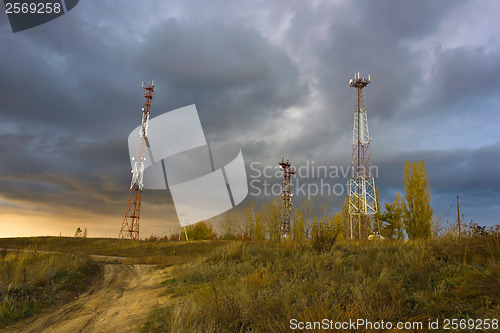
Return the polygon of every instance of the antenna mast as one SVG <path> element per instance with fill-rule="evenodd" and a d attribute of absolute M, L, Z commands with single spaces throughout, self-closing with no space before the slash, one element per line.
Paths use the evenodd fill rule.
<path fill-rule="evenodd" d="M 291 192 L 291 175 L 296 173 L 295 168 L 291 166 L 291 164 L 288 159 L 286 161 L 283 157 L 279 164 L 283 173 L 283 177 L 282 200 L 283 198 L 282 207 L 282 216 L 281 225 L 283 238 L 287 238 L 289 236 L 290 228 L 290 214 L 292 203 L 292 199 L 293 195 Z"/>
<path fill-rule="evenodd" d="M 364 97 L 363 88 L 369 84 L 371 80 L 370 75 L 366 78 L 360 76 L 359 72 L 349 82 L 350 87 L 356 88 L 356 99 L 354 116 L 353 139 L 349 201 L 350 229 L 351 239 L 358 238 L 367 238 L 369 231 L 369 215 L 374 215 L 377 211 L 374 177 L 372 171 L 372 163 L 370 145 L 371 138 L 369 136 L 367 117 Z"/>
<path fill-rule="evenodd" d="M 144 93 L 145 101 L 142 110 L 142 117 L 139 138 L 139 144 L 136 156 L 132 158 L 134 165 L 132 172 L 132 177 L 125 216 L 122 225 L 119 235 L 119 239 L 139 239 L 139 225 L 143 182 L 145 153 L 147 142 L 147 133 L 151 102 L 155 88 L 155 84 L 153 80 L 151 85 L 145 84 L 143 81 L 142 86 Z"/>

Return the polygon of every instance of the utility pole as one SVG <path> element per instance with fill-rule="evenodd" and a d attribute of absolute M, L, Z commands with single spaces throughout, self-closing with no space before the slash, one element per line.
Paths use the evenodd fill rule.
<path fill-rule="evenodd" d="M 186 214 L 184 213 L 183 213 L 179 214 L 179 215 L 181 219 L 181 225 L 184 224 L 184 217 Z M 184 227 L 183 227 L 186 239 L 186 241 L 188 241 L 188 237 L 185 225 Z M 182 229 L 181 228 L 179 235 L 179 242 L 181 239 Z"/>
<path fill-rule="evenodd" d="M 459 239 L 461 239 L 461 225 L 459 209 L 459 197 L 457 194 L 457 219 L 458 227 Z"/>

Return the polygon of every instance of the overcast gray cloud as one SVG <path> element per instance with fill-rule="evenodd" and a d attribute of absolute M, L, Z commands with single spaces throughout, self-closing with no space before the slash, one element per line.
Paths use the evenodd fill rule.
<path fill-rule="evenodd" d="M 232 24 L 222 24 L 211 22 L 192 24 L 171 19 L 150 29 L 157 32 L 148 40 L 139 44 L 136 59 L 137 67 L 145 73 L 164 83 L 163 94 L 158 97 L 158 103 L 162 103 L 160 110 L 166 110 L 192 103 L 197 104 L 203 124 L 209 137 L 218 138 L 217 133 L 235 128 L 239 131 L 251 131 L 264 120 L 277 114 L 288 107 L 301 104 L 303 99 L 308 93 L 307 86 L 301 84 L 297 68 L 285 52 L 269 43 L 257 30 Z"/>
<path fill-rule="evenodd" d="M 157 87 L 152 106 L 152 116 L 195 103 L 208 140 L 241 144 L 249 175 L 251 162 L 274 166 L 283 155 L 299 166 L 313 161 L 318 165 L 349 167 L 351 155 L 354 91 L 346 82 L 357 72 L 372 76 L 372 82 L 365 90 L 374 164 L 379 168 L 378 184 L 382 201 L 392 200 L 395 193 L 403 191 L 403 165 L 406 160 L 425 160 L 429 174 L 434 211 L 452 220 L 447 209 L 457 193 L 466 196 L 500 188 L 499 161 L 500 44 L 497 14 L 500 7 L 496 1 L 299 1 L 150 1 L 146 6 L 136 1 L 109 1 L 103 2 L 82 2 L 67 14 L 44 25 L 15 34 L 11 33 L 6 16 L 0 12 L 0 204 L 5 218 L 15 213 L 26 217 L 44 215 L 68 220 L 57 225 L 58 229 L 73 230 L 76 217 L 83 218 L 86 211 L 107 221 L 116 220 L 116 225 L 110 226 L 92 218 L 93 236 L 114 236 L 120 226 L 130 180 L 127 140 L 130 131 L 138 125 L 143 98 L 139 83 L 155 79 Z M 177 222 L 168 191 L 145 191 L 142 229 L 145 235 L 152 233 L 161 234 Z M 482 224 L 498 223 L 498 191 L 484 196 L 464 198 L 464 214 Z M 344 196 L 330 195 L 320 199 L 329 202 L 332 213 L 339 209 Z M 346 178 L 330 179 L 330 184 L 345 183 Z"/>

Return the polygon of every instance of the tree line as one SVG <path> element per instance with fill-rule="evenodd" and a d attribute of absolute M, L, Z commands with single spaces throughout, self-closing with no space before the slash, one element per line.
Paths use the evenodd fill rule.
<path fill-rule="evenodd" d="M 379 212 L 373 216 L 368 227 L 373 231 L 379 231 L 386 238 L 402 239 L 404 238 L 415 239 L 419 238 L 426 239 L 433 237 L 432 222 L 433 218 L 430 194 L 430 188 L 424 161 L 412 162 L 406 161 L 404 171 L 404 199 L 400 192 L 396 194 L 393 202 L 385 203 L 383 214 L 378 202 Z M 321 243 L 339 239 L 348 239 L 350 234 L 349 197 L 345 197 L 341 210 L 333 214 L 329 213 L 327 203 L 315 209 L 314 199 L 303 201 L 301 205 L 293 209 L 292 216 L 290 238 L 297 241 L 310 239 Z M 258 210 L 255 203 L 251 203 L 241 211 L 233 210 L 226 214 L 220 225 L 223 239 L 234 239 L 263 240 L 278 241 L 282 237 L 280 221 L 281 206 L 278 200 L 274 199 L 269 202 L 264 202 Z M 378 188 L 376 197 L 378 201 Z"/>
<path fill-rule="evenodd" d="M 434 218 L 431 205 L 430 188 L 424 161 L 412 162 L 406 161 L 404 168 L 404 196 L 400 193 L 395 194 L 394 201 L 385 203 L 383 213 L 379 202 L 378 187 L 376 191 L 376 196 L 378 211 L 369 222 L 368 228 L 373 232 L 379 232 L 385 239 L 428 239 L 436 237 L 438 232 L 437 222 Z M 283 237 L 281 222 L 281 202 L 276 199 L 261 203 L 259 208 L 255 201 L 240 210 L 234 209 L 225 214 L 219 224 L 218 234 L 208 222 L 201 222 L 188 227 L 179 234 L 175 234 L 165 238 L 172 240 L 184 240 L 187 233 L 188 240 L 222 239 L 228 240 L 280 241 Z M 349 240 L 350 232 L 349 199 L 347 196 L 342 203 L 341 210 L 332 215 L 328 208 L 328 204 L 319 205 L 315 204 L 314 199 L 305 200 L 292 210 L 292 215 L 289 238 L 294 241 L 302 242 L 308 240 L 312 242 L 313 246 L 320 249 L 327 248 L 337 240 Z"/>

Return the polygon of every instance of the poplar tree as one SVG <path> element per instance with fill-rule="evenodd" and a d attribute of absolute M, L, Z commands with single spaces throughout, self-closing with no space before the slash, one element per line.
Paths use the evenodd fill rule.
<path fill-rule="evenodd" d="M 279 202 L 275 199 L 274 199 L 266 205 L 263 210 L 264 212 L 264 216 L 266 223 L 266 229 L 268 237 L 268 240 L 275 242 L 279 241 L 281 238 L 282 229 L 281 231 L 281 206 Z"/>
<path fill-rule="evenodd" d="M 244 239 L 254 239 L 255 227 L 255 203 L 252 201 L 243 211 L 242 223 L 241 228 L 241 235 L 242 233 Z"/>
<path fill-rule="evenodd" d="M 432 235 L 431 229 L 432 223 L 432 209 L 430 205 L 430 188 L 428 182 L 427 172 L 423 161 L 411 163 L 407 160 L 405 163 L 404 177 L 405 195 L 406 202 L 403 215 L 403 222 L 406 233 L 410 239 L 429 239 Z"/>
<path fill-rule="evenodd" d="M 222 235 L 223 239 L 235 239 L 237 232 L 238 227 L 238 223 L 236 215 L 233 211 L 230 211 L 226 212 L 223 219 L 220 223 L 220 226 L 222 230 Z"/>
<path fill-rule="evenodd" d="M 259 211 L 258 211 L 255 217 L 255 225 L 254 236 L 254 240 L 258 241 L 262 241 L 266 240 L 266 226 L 264 220 L 264 214 L 262 210 L 261 210 Z"/>
<path fill-rule="evenodd" d="M 292 240 L 300 242 L 305 240 L 306 238 L 305 232 L 304 215 L 302 210 L 297 208 L 293 210 L 293 221 L 291 231 Z"/>
<path fill-rule="evenodd" d="M 302 209 L 304 221 L 305 231 L 306 238 L 309 238 L 312 231 L 313 218 L 314 212 L 314 198 L 310 199 L 308 199 L 303 201 L 302 205 Z"/>
<path fill-rule="evenodd" d="M 347 196 L 344 200 L 342 204 L 342 211 L 341 215 L 343 227 L 344 232 L 345 232 L 344 236 L 345 240 L 350 238 L 350 223 L 349 204 L 349 197 Z"/>
<path fill-rule="evenodd" d="M 402 225 L 403 214 L 405 205 L 403 198 L 399 192 L 395 196 L 395 201 L 391 203 L 385 203 L 385 211 L 380 217 L 381 221 L 383 222 L 382 227 L 382 235 L 387 238 L 393 238 L 400 239 L 404 238 L 404 235 Z"/>
<path fill-rule="evenodd" d="M 342 219 L 341 213 L 340 212 L 336 212 L 333 218 L 333 226 L 336 240 L 344 240 L 346 235 Z"/>

